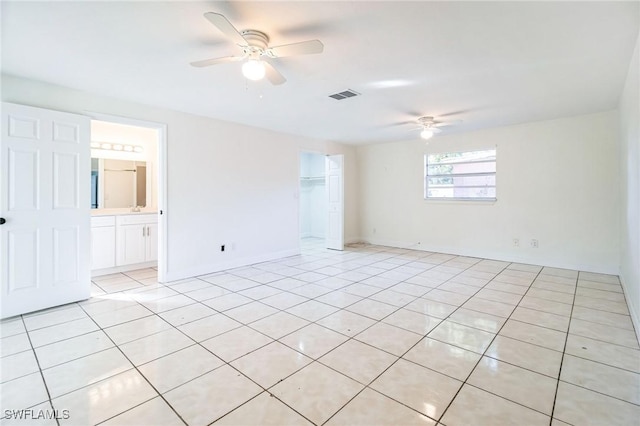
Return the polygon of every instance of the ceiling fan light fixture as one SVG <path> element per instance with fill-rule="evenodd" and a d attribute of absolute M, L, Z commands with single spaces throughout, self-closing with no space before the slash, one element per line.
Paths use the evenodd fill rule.
<path fill-rule="evenodd" d="M 428 128 L 424 128 L 421 132 L 420 134 L 421 138 L 427 140 L 434 136 L 434 132 L 432 129 Z"/>
<path fill-rule="evenodd" d="M 249 59 L 243 64 L 242 69 L 242 73 L 247 79 L 255 81 L 260 80 L 265 76 L 266 71 L 264 63 L 260 60 L 256 59 Z"/>

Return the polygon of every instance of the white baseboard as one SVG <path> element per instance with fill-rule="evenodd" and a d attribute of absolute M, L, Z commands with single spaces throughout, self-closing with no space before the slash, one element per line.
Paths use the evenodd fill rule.
<path fill-rule="evenodd" d="M 625 299 L 630 313 L 631 318 L 638 341 L 640 341 L 640 315 L 639 317 L 640 312 L 637 311 L 635 306 L 631 303 L 629 299 L 630 295 L 630 291 L 628 289 L 628 284 L 623 274 L 619 276 L 625 295 Z"/>
<path fill-rule="evenodd" d="M 180 271 L 167 271 L 165 282 L 169 282 L 222 271 L 229 269 L 250 265 L 297 255 L 301 254 L 300 247 L 294 249 L 286 250 L 250 257 L 236 259 L 229 261 L 215 263 Z M 361 238 L 350 238 L 345 240 L 345 244 L 352 244 L 362 242 Z"/>
<path fill-rule="evenodd" d="M 347 238 L 349 239 L 345 239 L 344 244 L 355 244 L 364 242 L 362 239 L 358 238 Z"/>
<path fill-rule="evenodd" d="M 519 255 L 510 253 L 495 251 L 489 251 L 477 249 L 470 249 L 459 247 L 433 246 L 433 245 L 411 242 L 371 238 L 363 240 L 366 243 L 391 247 L 433 252 L 462 256 L 476 257 L 480 258 L 511 262 L 531 264 L 558 268 L 616 275 L 620 273 L 618 266 L 604 266 L 600 265 L 595 267 L 591 264 L 574 263 L 558 261 L 553 258 L 532 258 L 523 254 Z"/>
<path fill-rule="evenodd" d="M 594 268 L 593 265 L 577 264 L 547 260 L 542 261 L 538 260 L 533 260 L 524 256 L 515 256 L 503 253 L 488 253 L 484 251 L 481 253 L 477 251 L 462 248 L 440 247 L 430 246 L 418 243 L 411 243 L 393 240 L 375 239 L 373 238 L 362 242 L 377 245 L 416 250 L 449 254 L 454 255 L 476 257 L 511 262 L 534 264 L 559 268 L 601 273 L 619 276 L 623 288 L 625 293 L 626 301 L 634 327 L 636 335 L 640 342 L 640 313 L 637 309 L 629 300 L 630 291 L 624 277 L 617 268 L 609 267 Z"/>
<path fill-rule="evenodd" d="M 166 276 L 166 282 L 176 281 L 179 280 L 213 273 L 235 268 L 241 267 L 292 256 L 300 254 L 300 248 L 278 251 L 250 257 L 242 257 L 231 260 L 204 265 L 179 271 L 167 271 Z"/>

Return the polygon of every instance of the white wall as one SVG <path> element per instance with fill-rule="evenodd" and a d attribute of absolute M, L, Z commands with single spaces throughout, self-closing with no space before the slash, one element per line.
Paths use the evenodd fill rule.
<path fill-rule="evenodd" d="M 166 209 L 168 224 L 167 278 L 176 279 L 296 253 L 299 249 L 298 205 L 299 175 L 299 153 L 305 150 L 346 155 L 345 190 L 346 198 L 345 227 L 347 240 L 357 238 L 357 184 L 355 152 L 353 148 L 317 140 L 313 140 L 129 102 L 11 76 L 2 75 L 2 100 L 75 113 L 90 111 L 168 124 L 168 197 Z M 220 244 L 226 244 L 231 250 L 220 252 Z"/>
<path fill-rule="evenodd" d="M 640 95 L 640 57 L 639 53 L 640 45 L 640 36 L 639 36 L 631 62 L 625 86 L 620 101 L 619 109 L 620 115 L 620 128 L 621 148 L 620 152 L 622 182 L 621 257 L 620 277 L 624 287 L 627 299 L 636 328 L 636 332 L 640 337 L 640 133 L 639 129 L 640 113 L 639 103 Z"/>
<path fill-rule="evenodd" d="M 596 114 L 532 123 L 448 136 L 435 136 L 426 146 L 423 140 L 358 147 L 362 222 L 361 234 L 364 239 L 373 243 L 412 248 L 617 274 L 619 262 L 620 196 L 617 113 L 613 111 Z M 497 146 L 497 203 L 424 201 L 424 153 L 482 149 Z M 531 239 L 539 239 L 539 249 L 528 246 Z M 512 247 L 513 238 L 520 238 L 520 248 Z"/>

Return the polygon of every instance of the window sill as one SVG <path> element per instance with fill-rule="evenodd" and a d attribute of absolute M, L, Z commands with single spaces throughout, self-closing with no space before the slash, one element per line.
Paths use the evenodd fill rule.
<path fill-rule="evenodd" d="M 497 198 L 495 199 L 485 199 L 477 200 L 461 198 L 426 198 L 423 200 L 429 203 L 440 204 L 458 204 L 481 205 L 493 205 L 497 202 Z"/>

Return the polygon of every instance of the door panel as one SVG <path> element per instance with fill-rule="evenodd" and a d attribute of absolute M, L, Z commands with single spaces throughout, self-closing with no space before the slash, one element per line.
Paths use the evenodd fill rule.
<path fill-rule="evenodd" d="M 38 287 L 38 270 L 39 236 L 37 230 L 26 230 L 22 231 L 11 231 L 7 232 L 8 246 L 7 254 L 8 268 L 6 269 L 8 273 L 8 292 L 11 293 L 26 289 L 34 289 Z"/>
<path fill-rule="evenodd" d="M 89 145 L 90 119 L 84 116 L 13 104 L 2 103 L 2 135 L 0 145 L 0 216 L 6 219 L 6 223 L 0 226 L 0 317 L 4 318 L 88 298 L 90 294 L 90 150 Z"/>
<path fill-rule="evenodd" d="M 344 246 L 344 222 L 343 163 L 344 159 L 343 155 L 333 155 L 327 156 L 326 163 L 326 193 L 328 204 L 328 208 L 326 236 L 326 247 L 330 249 L 343 250 Z"/>
<path fill-rule="evenodd" d="M 80 183 L 78 154 L 74 153 L 53 153 L 54 164 L 53 171 L 53 209 L 71 209 L 78 208 L 78 191 Z"/>
<path fill-rule="evenodd" d="M 9 196 L 8 209 L 13 211 L 26 210 L 38 210 L 38 196 L 40 183 L 38 177 L 38 152 L 34 150 L 29 150 L 9 149 L 8 154 L 8 176 L 6 177 L 8 185 Z"/>
<path fill-rule="evenodd" d="M 79 271 L 79 261 L 78 256 L 79 250 L 78 246 L 79 242 L 79 231 L 78 227 L 71 227 L 67 228 L 53 228 L 53 251 L 54 255 L 53 264 L 53 285 L 58 285 L 77 282 Z"/>
<path fill-rule="evenodd" d="M 22 116 L 11 113 L 8 118 L 8 136 L 18 138 L 30 139 L 37 140 L 41 138 L 39 136 L 40 132 L 40 121 L 37 117 Z"/>
<path fill-rule="evenodd" d="M 74 123 L 68 123 L 57 121 L 53 121 L 53 140 L 56 142 L 63 142 L 79 144 L 80 142 L 80 126 Z"/>

